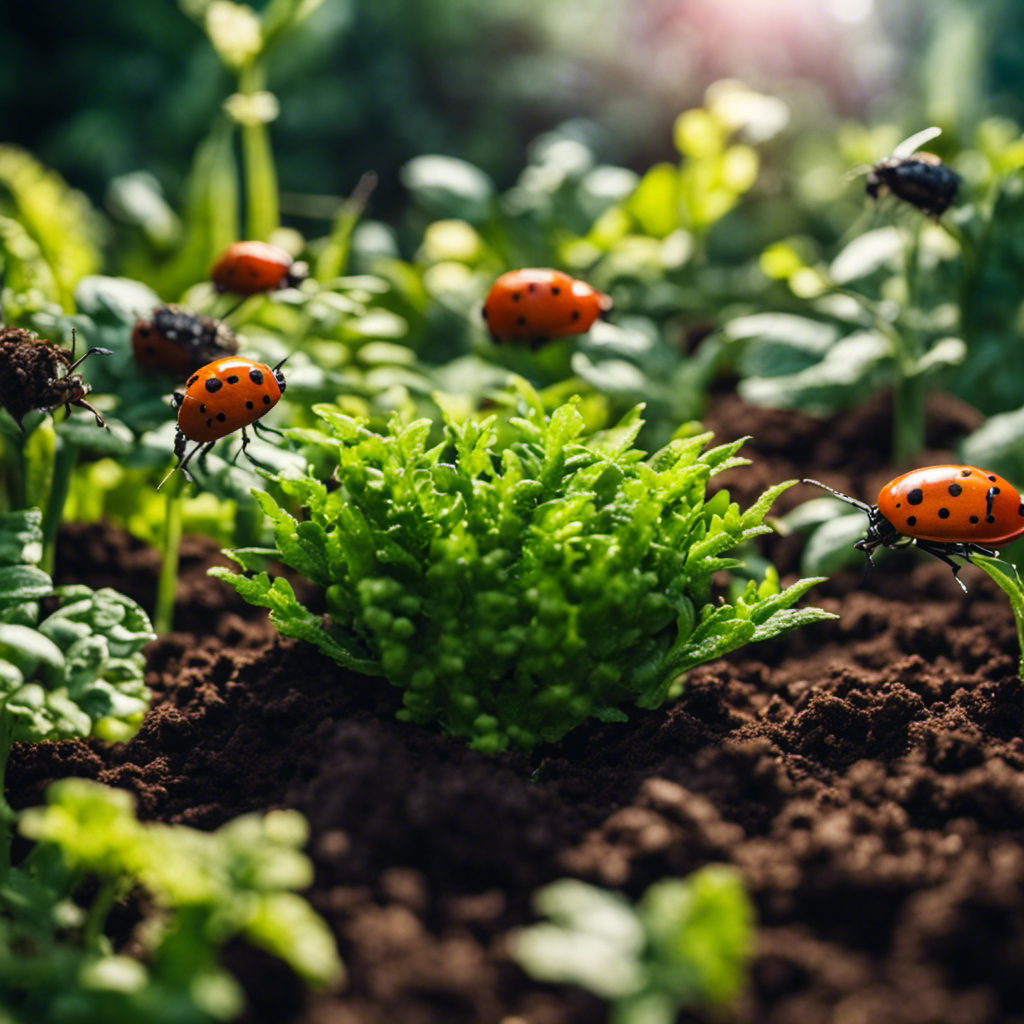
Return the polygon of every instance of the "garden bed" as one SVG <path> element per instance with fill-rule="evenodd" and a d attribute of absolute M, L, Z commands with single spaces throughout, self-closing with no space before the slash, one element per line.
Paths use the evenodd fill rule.
<path fill-rule="evenodd" d="M 309 818 L 317 880 L 309 899 L 335 931 L 351 979 L 342 993 L 308 997 L 286 968 L 249 948 L 231 947 L 228 958 L 250 994 L 247 1020 L 321 1024 L 512 1024 L 590 1024 L 603 1018 L 602 1003 L 578 990 L 531 982 L 508 955 L 508 930 L 531 920 L 530 897 L 539 886 L 566 874 L 638 895 L 656 878 L 685 875 L 710 860 L 738 866 L 756 903 L 759 925 L 751 981 L 734 1018 L 764 1023 L 991 1024 L 1019 1020 L 1024 997 L 1024 687 L 1016 674 L 1016 637 L 1008 601 L 981 572 L 965 568 L 966 598 L 942 563 L 896 553 L 872 572 L 846 571 L 811 591 L 810 599 L 841 616 L 693 670 L 681 701 L 666 710 L 634 713 L 629 723 L 584 725 L 555 747 L 491 758 L 394 718 L 401 695 L 378 680 L 349 674 L 310 647 L 277 636 L 262 614 L 204 571 L 225 561 L 210 541 L 191 537 L 185 544 L 175 626 L 146 649 L 154 706 L 137 737 L 123 745 L 71 741 L 20 747 L 9 769 L 9 795 L 16 808 L 38 803 L 49 780 L 84 775 L 136 793 L 141 817 L 213 828 L 246 811 L 293 806 Z M 799 413 L 759 410 L 724 394 L 706 419 L 720 441 L 751 432 L 753 466 L 716 477 L 744 507 L 773 482 L 807 474 L 870 501 L 887 478 L 888 411 L 884 397 L 825 423 Z M 152 608 L 158 562 L 156 553 L 106 526 L 68 527 L 58 551 L 57 580 L 114 586 Z M 924 464 L 954 460 L 948 447 L 981 417 L 949 399 L 933 401 Z M 798 575 L 799 537 L 771 537 L 767 552 L 787 581 Z M 794 488 L 779 501 L 780 511 L 813 496 L 810 488 Z"/>

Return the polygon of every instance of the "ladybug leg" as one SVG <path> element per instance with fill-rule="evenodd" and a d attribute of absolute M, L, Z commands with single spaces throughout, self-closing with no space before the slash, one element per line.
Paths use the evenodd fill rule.
<path fill-rule="evenodd" d="M 198 442 L 192 450 L 186 454 L 187 440 L 180 427 L 176 427 L 174 447 L 174 454 L 178 461 L 172 469 L 157 486 L 157 492 L 177 470 L 181 469 L 187 480 L 191 483 L 196 482 L 187 469 L 187 464 L 190 460 L 203 445 L 203 442 Z"/>
<path fill-rule="evenodd" d="M 952 569 L 954 578 L 962 590 L 967 594 L 967 588 L 958 575 L 962 565 L 954 561 L 951 556 L 955 554 L 970 562 L 970 544 L 940 543 L 917 540 L 917 546 L 922 550 L 933 555 L 949 565 Z"/>
<path fill-rule="evenodd" d="M 216 440 L 199 445 L 191 454 L 195 454 L 196 449 L 200 451 L 198 466 L 204 475 L 208 475 L 208 472 L 206 459 L 216 442 Z"/>
<path fill-rule="evenodd" d="M 254 434 L 259 437 L 264 432 L 266 432 L 281 437 L 285 436 L 282 431 L 267 425 L 258 420 L 252 423 Z"/>

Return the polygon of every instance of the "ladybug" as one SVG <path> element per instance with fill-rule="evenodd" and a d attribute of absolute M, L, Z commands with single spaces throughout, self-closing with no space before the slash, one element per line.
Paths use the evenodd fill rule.
<path fill-rule="evenodd" d="M 533 350 L 551 338 L 585 333 L 599 317 L 605 317 L 612 307 L 612 299 L 586 283 L 554 269 L 526 268 L 505 273 L 495 281 L 483 305 L 482 315 L 496 344 L 504 340 L 527 340 Z"/>
<path fill-rule="evenodd" d="M 881 489 L 876 504 L 872 506 L 839 492 L 817 481 L 806 479 L 802 481 L 822 488 L 868 515 L 868 534 L 854 545 L 869 558 L 879 546 L 896 547 L 914 544 L 949 564 L 958 583 L 966 591 L 957 574 L 961 566 L 951 559 L 954 554 L 969 562 L 971 554 L 994 556 L 997 549 L 1024 535 L 1024 505 L 1018 492 L 1008 481 L 994 473 L 969 465 L 940 465 L 912 470 L 892 480 Z"/>
<path fill-rule="evenodd" d="M 23 431 L 23 417 L 33 410 L 53 411 L 63 405 L 68 417 L 72 406 L 83 407 L 93 414 L 99 427 L 107 428 L 102 416 L 85 398 L 91 388 L 75 370 L 92 354 L 111 355 L 111 349 L 94 347 L 75 360 L 76 334 L 73 328 L 71 351 L 66 350 L 22 328 L 8 327 L 0 329 L 0 407 L 5 408 Z"/>
<path fill-rule="evenodd" d="M 175 305 L 168 305 L 154 309 L 150 319 L 137 319 L 132 332 L 131 342 L 137 366 L 145 370 L 157 370 L 180 376 L 188 374 L 218 357 L 236 354 L 238 347 L 238 341 L 233 331 L 222 322 Z"/>
<path fill-rule="evenodd" d="M 239 356 L 228 356 L 216 360 L 196 371 L 186 382 L 185 390 L 173 392 L 172 404 L 178 411 L 174 453 L 178 461 L 159 487 L 179 468 L 191 482 L 187 465 L 196 452 L 202 450 L 200 462 L 218 440 L 237 430 L 242 432 L 242 453 L 256 464 L 246 450 L 250 441 L 246 427 L 267 429 L 257 421 L 278 402 L 286 387 L 286 381 L 280 368 L 284 360 L 274 367 Z M 186 453 L 188 441 L 196 442 L 195 447 Z"/>
<path fill-rule="evenodd" d="M 217 292 L 229 291 L 245 296 L 296 286 L 308 276 L 308 267 L 305 263 L 297 262 L 284 250 L 272 244 L 260 241 L 240 241 L 229 246 L 215 264 L 210 274 Z"/>
<path fill-rule="evenodd" d="M 918 147 L 941 133 L 941 128 L 931 127 L 915 134 L 897 146 L 890 157 L 880 161 L 867 171 L 866 194 L 877 200 L 881 194 L 888 192 L 937 219 L 954 202 L 961 180 L 960 176 L 935 155 L 927 152 L 915 152 Z"/>

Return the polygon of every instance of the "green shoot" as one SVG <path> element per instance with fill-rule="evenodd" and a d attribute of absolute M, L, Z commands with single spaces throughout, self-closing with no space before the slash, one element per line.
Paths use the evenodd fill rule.
<path fill-rule="evenodd" d="M 708 865 L 684 879 L 667 879 L 650 886 L 635 907 L 620 895 L 571 879 L 560 880 L 535 893 L 534 908 L 549 920 L 523 929 L 512 939 L 512 953 L 526 972 L 538 980 L 577 984 L 611 1003 L 609 1019 L 613 1024 L 673 1024 L 681 1008 L 722 1010 L 734 1001 L 742 987 L 753 942 L 753 909 L 736 871 L 724 865 Z"/>
<path fill-rule="evenodd" d="M 1016 566 L 997 558 L 972 553 L 971 562 L 983 570 L 1002 589 L 1009 599 L 1017 631 L 1019 651 L 1018 675 L 1024 678 L 1024 587 L 1017 571 Z M 1007 573 L 1007 566 L 1012 572 Z"/>
<path fill-rule="evenodd" d="M 345 975 L 328 929 L 296 891 L 312 884 L 312 865 L 300 851 L 308 836 L 306 822 L 294 811 L 240 817 L 213 832 L 137 821 L 131 795 L 82 779 L 64 779 L 48 788 L 47 804 L 21 813 L 20 832 L 37 843 L 24 861 L 0 887 L 0 1004 L 20 1021 L 73 1020 L 93 1024 L 114 1020 L 135 1024 L 205 1024 L 236 1019 L 244 1004 L 238 984 L 216 962 L 219 948 L 238 935 L 286 960 L 311 986 L 338 985 Z M 141 959 L 115 953 L 104 933 L 107 917 L 117 901 L 141 884 L 158 912 L 133 937 Z M 77 894 L 91 882 L 95 891 L 88 904 L 80 903 Z"/>

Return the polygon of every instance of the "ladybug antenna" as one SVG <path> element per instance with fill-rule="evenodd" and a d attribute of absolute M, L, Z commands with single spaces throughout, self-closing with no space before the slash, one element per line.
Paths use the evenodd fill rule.
<path fill-rule="evenodd" d="M 864 502 L 842 493 L 816 480 L 804 478 L 799 482 L 814 485 L 827 491 L 841 500 L 857 508 L 870 516 L 872 512 L 872 507 Z"/>
<path fill-rule="evenodd" d="M 283 365 L 290 357 L 294 353 L 289 353 L 281 359 L 272 369 L 275 371 L 279 370 Z"/>

